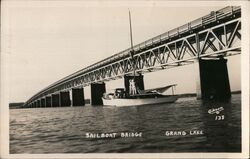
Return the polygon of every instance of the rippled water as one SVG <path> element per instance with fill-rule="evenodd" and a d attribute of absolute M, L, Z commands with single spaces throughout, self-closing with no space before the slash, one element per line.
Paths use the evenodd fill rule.
<path fill-rule="evenodd" d="M 240 95 L 233 95 L 231 101 L 224 103 L 216 102 L 204 103 L 193 98 L 179 99 L 176 103 L 156 105 L 118 108 L 114 107 L 93 106 L 87 105 L 83 107 L 44 108 L 28 109 L 14 109 L 10 110 L 10 153 L 99 153 L 104 152 L 108 153 L 117 152 L 126 152 L 130 153 L 137 152 L 228 152 L 241 152 L 241 97 Z M 118 133 L 125 132 L 142 132 L 142 137 L 132 138 L 125 138 L 121 137 L 98 139 L 86 138 L 86 133 L 110 133 L 112 132 Z M 220 112 L 219 116 L 224 115 L 225 120 L 215 120 L 217 114 L 209 114 L 208 110 L 212 108 L 217 108 L 222 107 L 225 109 Z M 184 136 L 166 136 L 166 131 L 175 131 L 186 131 L 188 134 Z M 189 130 L 201 130 L 204 134 L 196 135 L 189 135 Z"/>

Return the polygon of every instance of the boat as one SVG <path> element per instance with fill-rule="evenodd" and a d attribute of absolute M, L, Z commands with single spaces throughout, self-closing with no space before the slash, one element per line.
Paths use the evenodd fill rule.
<path fill-rule="evenodd" d="M 104 93 L 103 98 L 102 96 L 103 105 L 110 106 L 115 106 L 119 107 L 126 106 L 136 106 L 143 105 L 156 104 L 171 103 L 175 102 L 178 98 L 174 93 L 174 87 L 177 85 L 175 84 L 170 85 L 163 87 L 144 90 L 140 90 L 135 81 L 136 72 L 135 67 L 135 62 L 133 62 L 133 78 L 129 80 L 129 89 L 128 91 L 123 88 L 117 88 L 114 93 Z M 133 58 L 134 53 L 132 37 L 132 30 L 131 21 L 130 10 L 129 12 L 130 32 L 131 45 L 130 56 L 132 59 L 132 61 L 136 61 Z M 172 88 L 172 94 L 170 95 L 166 95 L 165 93 L 168 89 Z"/>
<path fill-rule="evenodd" d="M 126 94 L 125 89 L 123 88 L 119 88 L 115 89 L 115 93 L 105 93 L 102 98 L 103 102 L 103 105 L 110 106 L 115 106 L 119 107 L 128 106 L 136 106 L 147 105 L 158 104 L 171 103 L 175 102 L 178 98 L 178 96 L 176 95 L 174 95 L 173 89 L 176 85 L 169 85 L 164 87 L 151 89 L 145 90 L 137 90 L 138 93 L 134 94 Z M 165 92 L 172 87 L 172 91 L 173 93 L 170 95 L 165 95 L 164 92 Z"/>

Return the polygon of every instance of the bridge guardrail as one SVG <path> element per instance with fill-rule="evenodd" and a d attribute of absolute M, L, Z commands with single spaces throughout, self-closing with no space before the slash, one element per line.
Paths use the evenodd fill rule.
<path fill-rule="evenodd" d="M 153 38 L 147 40 L 134 46 L 133 50 L 138 51 L 144 49 L 160 42 L 175 36 L 177 36 L 182 33 L 189 31 L 216 21 L 231 15 L 235 12 L 240 10 L 240 6 L 228 6 L 217 11 L 213 11 L 209 14 L 200 18 L 194 20 L 177 28 L 175 28 L 169 31 L 159 35 Z M 107 62 L 108 59 L 113 58 L 117 58 L 115 57 L 121 54 L 124 56 L 129 55 L 129 53 L 130 49 L 126 49 L 103 60 L 100 62 Z M 96 65 L 98 63 L 91 65 L 92 66 Z"/>
<path fill-rule="evenodd" d="M 151 42 L 151 45 L 154 45 L 156 41 L 157 42 L 163 41 L 170 38 L 170 37 L 175 36 L 190 30 L 195 29 L 201 26 L 206 25 L 210 23 L 224 18 L 231 15 L 236 11 L 238 11 L 240 10 L 240 6 L 230 6 L 221 9 L 217 11 L 213 11 L 209 14 L 207 15 L 192 21 L 177 28 L 175 28 L 169 31 L 157 36 L 142 43 L 135 45 L 134 48 L 136 50 L 143 49 L 143 46 L 147 47 L 148 46 L 149 46 Z"/>

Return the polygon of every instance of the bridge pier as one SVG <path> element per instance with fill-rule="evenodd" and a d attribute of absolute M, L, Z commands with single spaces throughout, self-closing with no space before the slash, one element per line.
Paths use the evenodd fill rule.
<path fill-rule="evenodd" d="M 51 98 L 52 96 L 52 107 L 59 107 L 60 105 L 60 95 L 58 94 L 52 94 Z"/>
<path fill-rule="evenodd" d="M 51 107 L 52 101 L 51 97 L 52 98 L 51 96 L 48 96 L 45 98 L 46 102 L 46 107 Z"/>
<path fill-rule="evenodd" d="M 63 107 L 67 106 L 71 106 L 70 94 L 69 91 L 65 91 L 67 92 L 60 92 L 60 106 Z"/>
<path fill-rule="evenodd" d="M 90 85 L 91 89 L 91 105 L 103 105 L 102 97 L 103 95 L 106 91 L 105 83 L 93 83 Z"/>
<path fill-rule="evenodd" d="M 41 101 L 37 100 L 36 101 L 37 104 L 36 104 L 39 109 L 40 106 L 40 102 Z"/>
<path fill-rule="evenodd" d="M 198 63 L 199 67 L 199 78 L 197 82 L 197 99 L 210 100 L 208 99 L 222 100 L 226 100 L 231 98 L 231 93 L 229 80 L 227 66 L 227 60 L 223 58 L 219 58 L 221 59 L 211 59 L 207 60 L 203 59 L 199 59 Z"/>
<path fill-rule="evenodd" d="M 35 102 L 36 104 L 36 108 L 38 108 L 39 107 L 37 99 Z"/>
<path fill-rule="evenodd" d="M 134 79 L 137 87 L 141 90 L 144 90 L 144 80 L 143 78 L 144 76 L 140 74 L 141 75 L 136 75 L 135 77 L 131 75 L 125 75 L 124 78 L 124 82 L 125 90 L 126 94 L 129 94 L 129 80 Z"/>
<path fill-rule="evenodd" d="M 39 100 L 37 100 L 37 105 L 40 109 L 41 105 L 41 101 Z"/>
<path fill-rule="evenodd" d="M 41 101 L 41 107 L 45 107 L 45 98 L 42 98 Z"/>
<path fill-rule="evenodd" d="M 38 104 L 40 108 L 42 106 L 41 101 L 41 99 L 36 100 L 38 101 Z"/>
<path fill-rule="evenodd" d="M 84 89 L 82 88 L 72 88 L 72 106 L 84 106 L 85 104 L 84 93 Z"/>

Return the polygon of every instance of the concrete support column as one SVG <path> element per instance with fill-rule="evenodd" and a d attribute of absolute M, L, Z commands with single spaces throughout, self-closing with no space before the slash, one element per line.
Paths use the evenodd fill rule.
<path fill-rule="evenodd" d="M 125 75 L 124 77 L 124 81 L 125 91 L 128 96 L 129 92 L 129 80 L 134 79 L 136 87 L 141 90 L 144 90 L 144 81 L 143 77 L 145 76 L 141 75 L 136 75 L 135 77 L 131 75 Z"/>
<path fill-rule="evenodd" d="M 36 99 L 37 107 L 40 107 L 40 102 L 41 101 L 37 100 Z"/>
<path fill-rule="evenodd" d="M 90 87 L 91 87 L 91 105 L 103 105 L 103 103 L 102 99 L 103 95 L 106 91 L 105 83 L 100 83 L 102 84 L 96 83 L 92 83 Z"/>
<path fill-rule="evenodd" d="M 72 91 L 72 106 L 84 106 L 85 104 L 84 93 L 84 89 L 82 88 L 73 88 Z"/>
<path fill-rule="evenodd" d="M 59 105 L 63 107 L 66 106 L 70 106 L 71 104 L 70 98 L 70 94 L 68 90 L 67 92 L 60 92 L 60 104 L 62 105 Z"/>
<path fill-rule="evenodd" d="M 58 94 L 52 94 L 52 107 L 59 107 L 60 105 L 60 95 Z"/>
<path fill-rule="evenodd" d="M 53 97 L 50 96 L 48 96 L 45 98 L 46 102 L 46 107 L 51 107 L 52 105 L 51 100 L 52 102 L 51 98 Z"/>
<path fill-rule="evenodd" d="M 230 98 L 231 97 L 231 93 L 229 81 L 227 66 L 227 60 L 222 58 L 220 59 L 216 59 L 208 60 L 200 59 L 198 65 L 199 63 L 199 78 L 197 88 L 197 90 L 200 89 L 200 91 L 197 91 L 197 96 L 198 100 L 200 98 L 206 100 L 210 99 L 221 100 L 226 100 Z"/>
<path fill-rule="evenodd" d="M 38 99 L 39 107 L 42 107 L 42 104 L 41 99 Z"/>
<path fill-rule="evenodd" d="M 45 107 L 45 98 L 42 98 L 41 101 L 41 107 Z"/>

